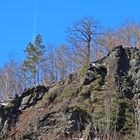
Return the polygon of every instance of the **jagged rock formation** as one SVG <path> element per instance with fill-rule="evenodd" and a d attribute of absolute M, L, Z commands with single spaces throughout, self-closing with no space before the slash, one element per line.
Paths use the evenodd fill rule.
<path fill-rule="evenodd" d="M 2 139 L 6 138 L 11 127 L 14 126 L 14 125 L 18 119 L 19 116 L 25 109 L 35 105 L 38 101 L 42 99 L 43 96 L 48 90 L 49 89 L 43 86 L 37 86 L 37 87 L 30 89 L 24 91 L 21 96 L 16 95 L 14 99 L 10 99 L 10 100 L 6 102 L 0 103 L 0 138 Z"/>
<path fill-rule="evenodd" d="M 105 58 L 92 63 L 88 66 L 83 67 L 78 73 L 70 74 L 68 78 L 65 82 L 61 82 L 55 83 L 46 87 L 40 86 L 26 90 L 21 96 L 17 96 L 9 103 L 0 105 L 0 138 L 7 140 L 77 140 L 94 140 L 97 138 L 100 140 L 140 140 L 140 50 L 136 48 L 123 48 L 122 46 L 118 46 L 111 51 Z"/>

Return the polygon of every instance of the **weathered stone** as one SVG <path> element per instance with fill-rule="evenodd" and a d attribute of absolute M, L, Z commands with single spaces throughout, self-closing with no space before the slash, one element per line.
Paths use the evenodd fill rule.
<path fill-rule="evenodd" d="M 21 104 L 19 108 L 19 110 L 22 110 L 26 108 L 28 104 L 28 103 L 31 99 L 31 94 L 23 98 Z"/>
<path fill-rule="evenodd" d="M 102 59 L 92 63 L 81 72 L 83 74 L 71 74 L 66 81 L 63 81 L 49 85 L 47 88 L 43 86 L 39 86 L 27 89 L 19 96 L 15 97 L 15 99 L 9 102 L 13 106 L 7 106 L 6 102 L 0 105 L 0 133 L 1 131 L 0 139 L 8 137 L 12 138 L 16 140 L 22 139 L 27 140 L 51 140 L 76 139 L 80 138 L 85 140 L 94 139 L 98 138 L 100 135 L 100 139 L 104 139 L 103 136 L 104 134 L 105 138 L 115 139 L 112 134 L 106 136 L 107 131 L 110 132 L 114 129 L 113 134 L 116 132 L 117 136 L 121 135 L 120 139 L 126 138 L 124 139 L 130 139 L 126 136 L 134 136 L 134 127 L 137 123 L 136 129 L 138 134 L 140 134 L 139 129 L 140 131 L 140 49 L 132 48 L 124 48 L 121 46 L 117 46 L 105 57 Z M 140 139 L 140 135 L 137 135 L 137 139 Z M 40 104 L 38 108 L 38 103 Z"/>

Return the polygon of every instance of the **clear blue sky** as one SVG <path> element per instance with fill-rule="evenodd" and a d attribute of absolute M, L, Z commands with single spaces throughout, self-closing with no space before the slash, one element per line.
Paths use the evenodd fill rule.
<path fill-rule="evenodd" d="M 65 43 L 65 38 L 66 34 L 65 32 L 66 28 L 70 26 L 73 22 L 80 19 L 81 17 L 90 16 L 94 18 L 99 21 L 103 26 L 108 27 L 115 27 L 119 26 L 121 22 L 125 19 L 133 19 L 139 22 L 140 20 L 140 0 L 0 0 L 0 65 L 7 61 L 9 54 L 15 54 L 17 58 L 23 58 L 23 50 L 26 46 L 29 41 L 32 41 L 34 36 L 38 33 L 42 35 L 45 44 L 51 44 L 56 45 L 60 44 Z"/>

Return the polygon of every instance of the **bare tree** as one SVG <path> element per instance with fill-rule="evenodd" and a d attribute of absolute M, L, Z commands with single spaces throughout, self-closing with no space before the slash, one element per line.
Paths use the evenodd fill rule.
<path fill-rule="evenodd" d="M 98 44 L 102 46 L 108 51 L 109 51 L 114 47 L 118 45 L 120 45 L 120 38 L 117 37 L 115 31 L 112 30 L 114 29 L 107 29 L 107 30 L 103 32 L 105 33 L 101 35 L 98 39 Z"/>
<path fill-rule="evenodd" d="M 135 47 L 139 48 L 140 46 L 140 24 L 135 22 L 136 21 L 129 21 L 127 20 L 123 22 L 123 23 L 120 27 L 113 30 L 114 29 L 106 29 L 108 30 L 103 32 L 105 33 L 101 35 L 98 39 L 98 44 L 106 48 L 107 51 L 111 50 L 114 47 L 119 45 L 123 45 L 125 47 Z"/>
<path fill-rule="evenodd" d="M 43 73 L 43 78 L 45 83 L 49 83 L 56 82 L 58 79 L 58 71 L 56 67 L 56 56 L 54 46 L 48 45 L 50 46 L 47 46 L 48 53 L 47 56 L 45 63 L 42 65 Z"/>
<path fill-rule="evenodd" d="M 71 44 L 77 49 L 77 55 L 83 59 L 84 59 L 84 64 L 86 64 L 90 62 L 91 52 L 91 47 L 92 47 L 96 44 L 96 40 L 95 38 L 100 34 L 99 29 L 99 24 L 91 18 L 82 18 L 82 19 L 74 24 L 73 25 L 72 27 L 68 29 L 68 39 Z"/>
<path fill-rule="evenodd" d="M 66 79 L 68 72 L 68 56 L 67 58 L 68 54 L 68 49 L 66 45 L 63 45 L 59 46 L 56 50 L 56 68 L 58 69 L 60 80 L 62 80 L 62 81 Z"/>
<path fill-rule="evenodd" d="M 140 25 L 134 21 L 125 21 L 120 28 L 117 29 L 115 33 L 116 38 L 118 38 L 120 44 L 126 47 L 140 47 Z"/>
<path fill-rule="evenodd" d="M 67 45 L 61 45 L 56 48 L 53 46 L 50 45 L 46 48 L 48 48 L 48 52 L 47 56 L 46 61 L 42 67 L 43 71 L 44 78 L 43 78 L 45 83 L 49 83 L 56 82 L 59 80 L 63 80 L 62 81 L 66 79 L 67 75 L 72 72 L 71 69 L 71 65 L 72 63 L 69 58 L 70 58 L 69 55 L 70 57 L 69 48 L 68 49 Z"/>
<path fill-rule="evenodd" d="M 6 100 L 7 99 L 10 97 L 12 97 L 16 94 L 19 94 L 23 92 L 23 91 L 26 87 L 25 85 L 26 81 L 23 73 L 22 72 L 21 64 L 17 63 L 15 60 L 11 59 L 10 61 L 3 66 L 0 70 L 0 93 L 2 98 Z"/>

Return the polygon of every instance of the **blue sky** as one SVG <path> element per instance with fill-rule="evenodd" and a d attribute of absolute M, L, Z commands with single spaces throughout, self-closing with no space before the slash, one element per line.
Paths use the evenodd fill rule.
<path fill-rule="evenodd" d="M 135 20 L 140 23 L 140 0 L 0 0 L 0 65 L 6 62 L 11 54 L 14 54 L 17 59 L 23 58 L 23 50 L 26 46 L 28 42 L 32 41 L 34 36 L 41 33 L 45 45 L 51 44 L 53 45 L 57 45 L 67 42 L 65 41 L 66 31 L 65 33 L 66 28 L 70 26 L 74 21 L 78 20 L 82 17 L 92 17 L 100 22 L 102 26 L 108 27 L 112 27 L 114 28 L 119 26 L 123 20 L 127 19 L 131 20 Z"/>

